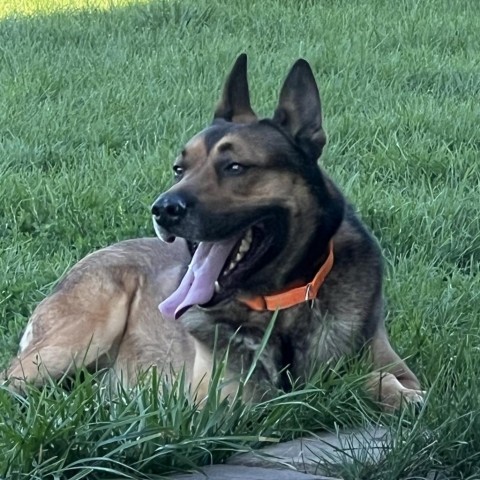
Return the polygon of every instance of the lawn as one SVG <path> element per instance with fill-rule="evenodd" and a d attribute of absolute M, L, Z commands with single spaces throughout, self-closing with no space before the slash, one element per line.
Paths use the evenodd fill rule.
<path fill-rule="evenodd" d="M 346 377 L 322 374 L 306 389 L 258 406 L 220 403 L 215 392 L 219 379 L 214 380 L 208 405 L 199 413 L 185 397 L 182 381 L 170 388 L 154 377 L 134 391 L 112 392 L 88 374 L 68 391 L 53 386 L 20 399 L 0 389 L 0 478 L 145 478 L 221 460 L 238 449 L 290 438 L 306 431 L 380 421 L 397 434 L 391 453 L 374 469 L 362 460 L 331 472 L 346 479 L 422 479 L 432 470 L 443 470 L 448 479 L 480 479 L 480 140 L 480 37 L 478 33 L 480 2 L 440 0 L 366 0 L 160 1 L 8 0 L 0 6 L 0 271 L 0 367 L 13 355 L 30 312 L 68 268 L 87 253 L 122 239 L 153 235 L 148 206 L 171 180 L 170 164 L 184 141 L 209 122 L 224 77 L 238 53 L 248 52 L 253 106 L 263 115 L 272 114 L 280 84 L 293 61 L 300 56 L 310 60 L 319 82 L 329 145 L 321 162 L 344 190 L 381 242 L 387 259 L 386 286 L 388 326 L 394 344 L 428 389 L 426 405 L 416 414 L 382 416 L 360 395 L 361 363 Z"/>

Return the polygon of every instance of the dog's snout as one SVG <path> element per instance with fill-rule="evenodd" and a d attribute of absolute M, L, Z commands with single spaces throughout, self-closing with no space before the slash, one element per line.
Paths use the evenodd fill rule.
<path fill-rule="evenodd" d="M 177 221 L 184 217 L 187 211 L 188 205 L 186 198 L 180 194 L 174 193 L 166 193 L 158 198 L 158 199 L 153 205 L 151 210 L 153 215 L 158 222 L 165 222 L 169 223 Z"/>

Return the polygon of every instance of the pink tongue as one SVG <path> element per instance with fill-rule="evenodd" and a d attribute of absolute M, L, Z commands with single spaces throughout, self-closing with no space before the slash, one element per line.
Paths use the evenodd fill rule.
<path fill-rule="evenodd" d="M 203 304 L 211 300 L 214 294 L 215 282 L 218 278 L 226 262 L 228 256 L 231 252 L 238 240 L 237 237 L 231 239 L 219 242 L 201 242 L 198 246 L 191 261 L 187 271 L 176 291 L 175 291 L 159 305 L 159 310 L 166 319 L 177 319 L 189 308 L 194 305 Z"/>

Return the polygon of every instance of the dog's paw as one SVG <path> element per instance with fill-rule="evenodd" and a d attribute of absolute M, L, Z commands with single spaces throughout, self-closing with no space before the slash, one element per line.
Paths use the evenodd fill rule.
<path fill-rule="evenodd" d="M 425 400 L 426 392 L 421 390 L 410 389 L 403 387 L 394 398 L 386 410 L 395 411 L 399 410 L 405 407 L 411 407 L 417 412 L 425 405 Z"/>
<path fill-rule="evenodd" d="M 408 403 L 414 404 L 418 404 L 422 405 L 425 401 L 426 392 L 427 391 L 404 388 L 400 393 L 402 399 Z"/>
<path fill-rule="evenodd" d="M 367 388 L 373 398 L 385 412 L 392 413 L 406 407 L 411 406 L 416 410 L 421 408 L 425 402 L 426 392 L 422 390 L 407 388 L 391 373 L 380 372 L 375 372 L 370 377 L 367 383 Z"/>

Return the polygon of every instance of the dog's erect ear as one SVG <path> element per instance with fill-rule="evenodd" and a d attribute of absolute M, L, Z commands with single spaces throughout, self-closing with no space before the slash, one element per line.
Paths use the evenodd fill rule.
<path fill-rule="evenodd" d="M 319 157 L 326 142 L 326 136 L 322 126 L 322 117 L 320 97 L 313 73 L 309 64 L 304 59 L 298 59 L 288 74 L 281 90 L 279 102 L 274 114 L 273 120 L 286 130 L 294 139 L 297 144 L 305 154 L 315 160 Z"/>
<path fill-rule="evenodd" d="M 216 108 L 214 115 L 214 119 L 221 118 L 230 122 L 239 123 L 250 123 L 256 121 L 257 117 L 250 105 L 250 101 L 247 74 L 247 54 L 241 54 L 237 59 L 226 81 L 221 99 Z"/>

